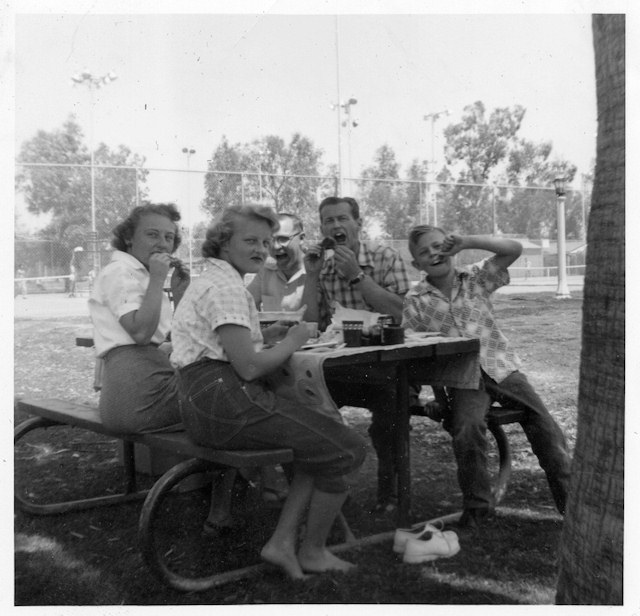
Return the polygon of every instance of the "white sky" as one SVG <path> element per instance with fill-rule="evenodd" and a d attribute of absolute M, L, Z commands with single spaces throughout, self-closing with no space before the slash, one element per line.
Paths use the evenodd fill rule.
<path fill-rule="evenodd" d="M 99 76 L 114 70 L 119 79 L 96 92 L 94 140 L 115 148 L 121 143 L 147 158 L 146 167 L 186 169 L 185 146 L 197 150 L 190 160 L 191 170 L 203 170 L 223 134 L 234 144 L 276 133 L 287 140 L 298 130 L 324 150 L 323 163 L 338 163 L 337 117 L 330 105 L 354 96 L 359 102 L 351 108 L 360 125 L 348 137 L 342 128 L 343 173 L 348 176 L 349 142 L 353 175 L 371 163 L 376 149 L 385 142 L 395 150 L 403 172 L 414 158 L 431 159 L 431 125 L 422 116 L 447 109 L 452 113 L 436 122 L 434 139 L 436 158 L 442 165 L 442 128 L 460 119 L 463 107 L 480 99 L 488 109 L 521 104 L 528 110 L 519 135 L 535 141 L 552 140 L 554 157 L 566 158 L 578 166 L 578 174 L 588 172 L 595 155 L 596 111 L 594 67 L 589 2 L 529 3 L 528 12 L 482 14 L 470 3 L 450 3 L 460 14 L 437 14 L 428 3 L 403 2 L 404 16 L 389 2 L 339 3 L 343 13 L 335 20 L 335 2 L 277 2 L 229 3 L 191 4 L 191 15 L 171 4 L 78 2 L 21 3 L 15 22 L 15 151 L 38 130 L 59 129 L 70 112 L 75 113 L 88 139 L 91 125 L 88 88 L 71 84 L 70 76 L 85 68 Z M 183 174 L 153 174 L 151 198 L 184 203 L 187 183 Z M 202 197 L 201 176 L 190 175 L 190 201 Z"/>

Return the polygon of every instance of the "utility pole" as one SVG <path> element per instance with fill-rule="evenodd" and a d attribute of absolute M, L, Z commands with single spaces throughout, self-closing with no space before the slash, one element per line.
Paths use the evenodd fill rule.
<path fill-rule="evenodd" d="M 431 120 L 431 159 L 429 162 L 429 168 L 430 168 L 433 181 L 435 181 L 436 171 L 435 148 L 435 122 L 443 115 L 447 116 L 451 113 L 447 109 L 440 111 L 427 114 L 422 117 L 426 121 Z M 434 188 L 429 182 L 429 169 L 428 171 L 427 179 L 428 181 L 428 189 L 429 201 L 432 201 L 433 215 L 433 226 L 438 226 L 437 207 Z"/>
<path fill-rule="evenodd" d="M 119 77 L 112 71 L 105 75 L 99 76 L 93 74 L 86 69 L 70 77 L 74 85 L 84 85 L 88 87 L 90 94 L 90 142 L 89 146 L 90 152 L 91 202 L 91 248 L 93 255 L 93 264 L 94 276 L 97 275 L 100 265 L 98 257 L 97 246 L 96 210 L 95 197 L 95 171 L 94 148 L 94 128 L 95 100 L 94 91 L 114 81 Z"/>
<path fill-rule="evenodd" d="M 193 223 L 193 219 L 190 202 L 190 156 L 196 153 L 196 149 L 184 147 L 181 151 L 186 155 L 187 167 L 187 208 L 189 225 L 188 223 L 188 234 L 189 244 L 188 248 L 189 262 L 189 270 L 193 272 L 192 263 L 192 245 Z"/>

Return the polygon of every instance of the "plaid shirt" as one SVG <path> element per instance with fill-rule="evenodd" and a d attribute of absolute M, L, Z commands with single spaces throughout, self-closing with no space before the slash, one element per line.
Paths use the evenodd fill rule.
<path fill-rule="evenodd" d="M 379 286 L 392 293 L 402 296 L 408 291 L 411 285 L 405 264 L 400 254 L 392 248 L 383 246 L 369 241 L 360 241 L 358 257 L 358 262 L 363 272 L 372 278 Z M 332 301 L 336 301 L 344 308 L 374 311 L 373 307 L 367 304 L 357 286 L 353 286 L 338 274 L 333 259 L 329 259 L 325 262 L 321 271 L 318 287 L 318 303 L 320 311 L 319 320 L 320 328 L 324 329 L 329 323 L 332 312 L 330 308 Z"/>
<path fill-rule="evenodd" d="M 223 361 L 229 361 L 216 330 L 219 326 L 227 324 L 239 325 L 249 329 L 255 350 L 262 350 L 263 339 L 260 329 L 257 310 L 253 297 L 245 287 L 239 273 L 227 261 L 211 258 L 207 258 L 208 267 L 199 277 L 192 279 L 174 314 L 171 334 L 173 350 L 170 358 L 173 365 L 180 368 L 206 357 Z"/>
<path fill-rule="evenodd" d="M 437 331 L 446 336 L 459 336 L 480 338 L 480 362 L 482 367 L 496 382 L 500 382 L 510 374 L 520 368 L 520 359 L 510 347 L 507 339 L 500 330 L 493 315 L 493 308 L 489 297 L 495 290 L 510 283 L 508 270 L 497 267 L 493 257 L 463 268 L 457 268 L 450 300 L 425 279 L 408 292 L 405 297 L 403 309 L 403 327 L 418 331 Z"/>

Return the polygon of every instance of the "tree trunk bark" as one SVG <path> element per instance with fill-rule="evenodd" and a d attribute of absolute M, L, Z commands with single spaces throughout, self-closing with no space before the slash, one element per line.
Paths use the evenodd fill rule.
<path fill-rule="evenodd" d="M 623 600 L 623 493 L 624 465 L 625 269 L 624 265 L 625 225 L 625 15 L 593 15 L 592 21 L 595 53 L 598 116 L 597 155 L 591 214 L 589 224 L 583 314 L 577 438 L 573 462 L 570 492 L 559 555 L 559 575 L 556 604 L 594 604 L 621 605 Z"/>

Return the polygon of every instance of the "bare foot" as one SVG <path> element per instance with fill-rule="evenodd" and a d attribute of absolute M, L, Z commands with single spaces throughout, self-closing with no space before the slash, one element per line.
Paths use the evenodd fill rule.
<path fill-rule="evenodd" d="M 353 563 L 340 559 L 327 549 L 324 548 L 317 551 L 300 551 L 298 554 L 298 561 L 302 570 L 309 573 L 318 573 L 328 571 L 338 571 L 347 572 L 356 567 Z"/>
<path fill-rule="evenodd" d="M 289 550 L 281 549 L 269 543 L 262 548 L 260 555 L 265 562 L 283 569 L 288 576 L 293 579 L 305 579 L 307 578 L 302 569 L 293 549 Z"/>

